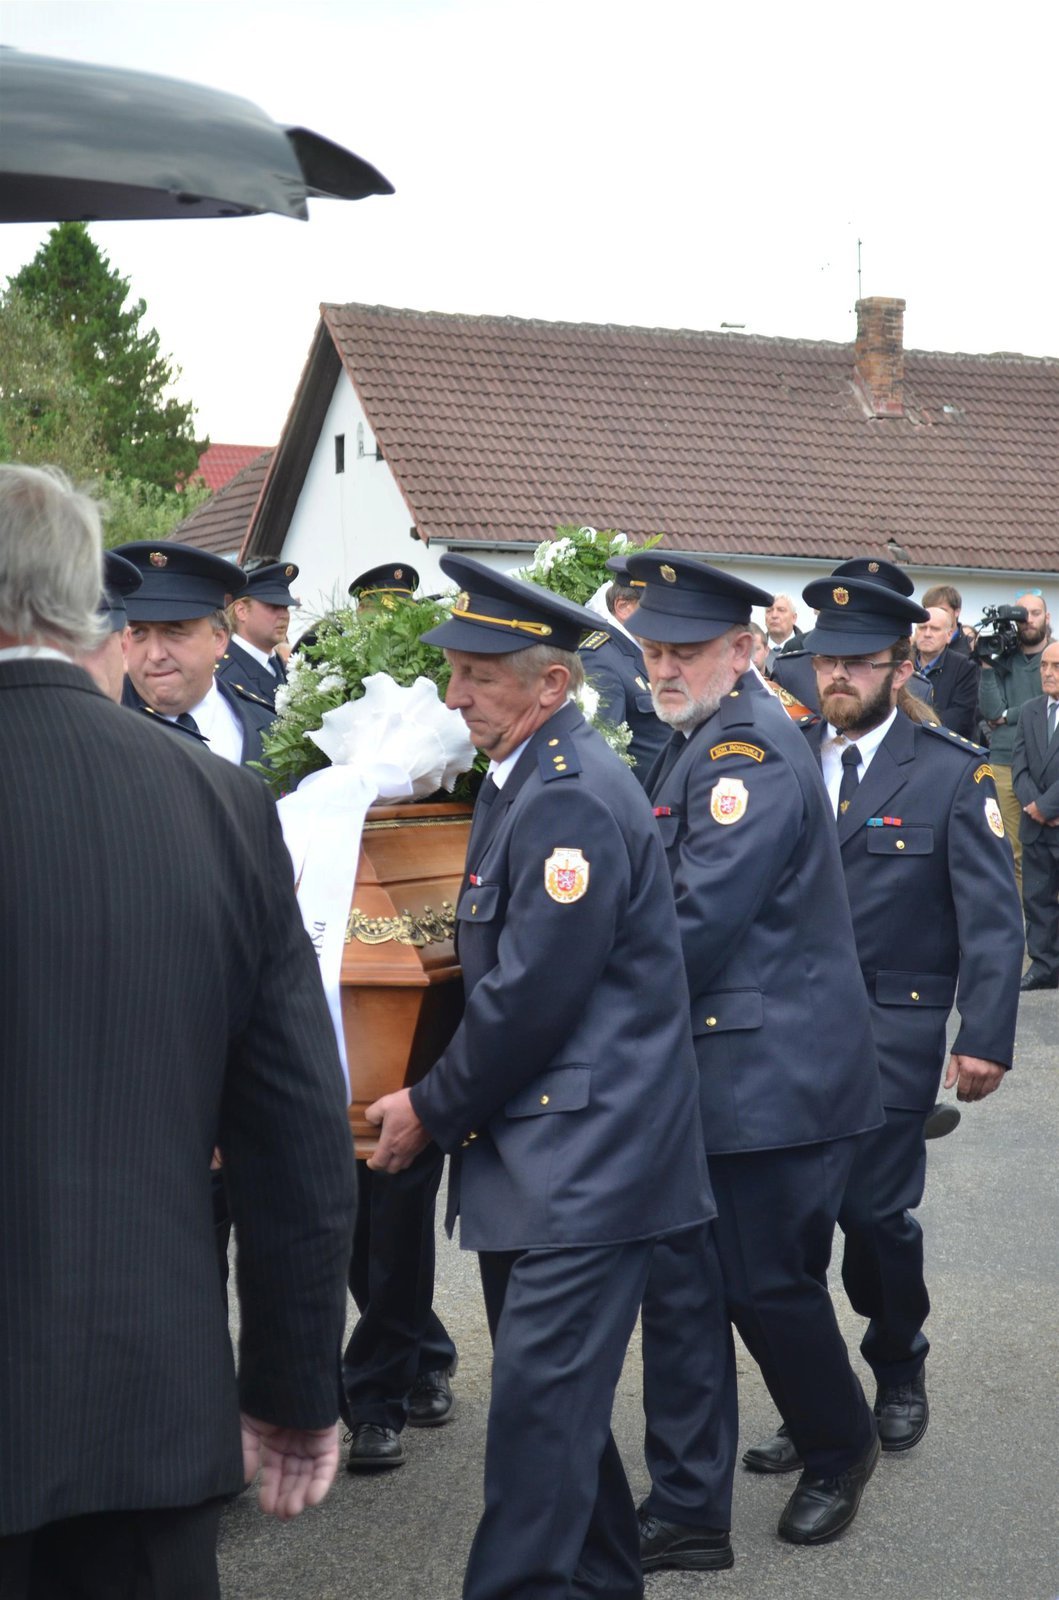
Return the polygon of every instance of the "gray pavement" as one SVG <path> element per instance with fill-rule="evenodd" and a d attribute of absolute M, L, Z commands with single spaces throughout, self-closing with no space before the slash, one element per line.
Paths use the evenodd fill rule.
<path fill-rule="evenodd" d="M 933 1309 L 927 1330 L 933 1343 L 927 1369 L 932 1418 L 925 1441 L 905 1457 L 883 1457 L 852 1530 L 830 1546 L 805 1551 L 780 1544 L 774 1528 L 794 1478 L 768 1479 L 737 1471 L 733 1522 L 734 1570 L 712 1575 L 661 1573 L 647 1580 L 647 1600 L 695 1596 L 728 1600 L 1049 1600 L 1059 1595 L 1059 1188 L 1059 996 L 1039 992 L 1022 998 L 1016 1069 L 991 1100 L 967 1109 L 956 1133 L 931 1145 L 927 1198 L 922 1209 Z M 489 1380 L 489 1344 L 473 1258 L 441 1238 L 437 1304 L 460 1349 L 456 1418 L 442 1429 L 406 1432 L 407 1465 L 377 1477 L 350 1477 L 343 1469 L 325 1505 L 284 1527 L 260 1515 L 249 1493 L 230 1506 L 221 1528 L 221 1577 L 226 1600 L 458 1600 L 466 1555 L 478 1517 Z M 637 1496 L 646 1488 L 641 1451 L 639 1351 L 633 1345 L 618 1394 L 614 1427 Z M 775 1415 L 753 1363 L 740 1348 L 741 1448 L 771 1431 Z M 833 1290 L 852 1350 L 861 1329 L 836 1282 Z M 867 1388 L 871 1376 L 856 1357 Z"/>

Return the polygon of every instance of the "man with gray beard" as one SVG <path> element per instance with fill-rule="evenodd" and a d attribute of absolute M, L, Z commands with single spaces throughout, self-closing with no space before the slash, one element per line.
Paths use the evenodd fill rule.
<path fill-rule="evenodd" d="M 720 1298 L 796 1437 L 805 1469 L 778 1525 L 781 1539 L 817 1545 L 851 1523 L 879 1454 L 877 1430 L 835 1318 L 826 1277 L 835 1222 L 860 1135 L 882 1122 L 875 1055 L 830 807 L 818 766 L 798 728 L 749 672 L 751 606 L 768 604 L 770 596 L 691 557 L 647 552 L 628 557 L 629 574 L 646 585 L 630 626 L 641 639 L 658 715 L 677 730 L 646 786 L 671 868 L 699 1070 L 701 1117 L 718 1211 L 712 1228 L 656 1242 L 643 1310 L 644 1396 L 651 1492 L 641 1508 L 641 1557 L 645 1572 L 665 1567 L 698 1570 L 727 1565 L 736 1408 L 730 1331 L 726 1365 L 709 1335 Z"/>

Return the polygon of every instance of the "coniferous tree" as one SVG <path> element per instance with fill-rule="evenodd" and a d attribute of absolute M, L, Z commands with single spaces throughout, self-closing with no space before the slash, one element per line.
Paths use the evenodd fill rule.
<path fill-rule="evenodd" d="M 83 223 L 65 222 L 55 227 L 35 257 L 8 283 L 67 342 L 74 379 L 90 399 L 110 471 L 170 491 L 194 471 L 203 443 L 193 437 L 193 406 L 165 394 L 180 372 L 159 351 L 159 334 L 141 325 L 146 309 L 144 300 L 129 301 L 129 279 L 122 278 L 96 246 Z"/>

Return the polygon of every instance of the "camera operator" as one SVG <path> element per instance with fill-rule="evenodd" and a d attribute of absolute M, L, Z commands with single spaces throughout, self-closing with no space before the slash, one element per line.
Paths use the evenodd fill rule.
<path fill-rule="evenodd" d="M 976 651 L 982 667 L 979 691 L 979 712 L 990 731 L 990 758 L 1007 835 L 1012 845 L 1020 894 L 1022 885 L 1019 827 L 1022 808 L 1012 786 L 1012 758 L 1021 708 L 1027 701 L 1041 696 L 1040 659 L 1051 638 L 1051 619 L 1044 599 L 1034 591 L 1020 596 L 1016 605 L 1024 610 L 1025 619 L 1016 622 L 1017 644 L 1004 648 L 1005 621 L 996 623 L 996 633 L 982 633 Z M 1011 622 L 1005 624 L 1010 637 Z"/>

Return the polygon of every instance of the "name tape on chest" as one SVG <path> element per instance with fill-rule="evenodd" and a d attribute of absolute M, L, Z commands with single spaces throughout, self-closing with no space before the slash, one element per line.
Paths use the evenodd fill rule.
<path fill-rule="evenodd" d="M 544 882 L 546 891 L 550 898 L 561 904 L 571 904 L 583 897 L 587 891 L 590 871 L 590 864 L 579 848 L 561 848 L 557 847 L 544 863 Z"/>
<path fill-rule="evenodd" d="M 765 751 L 756 745 L 742 741 L 730 740 L 711 747 L 709 752 L 711 760 L 716 760 L 729 755 L 739 755 L 747 757 L 760 764 L 765 759 Z"/>

